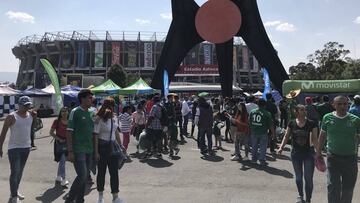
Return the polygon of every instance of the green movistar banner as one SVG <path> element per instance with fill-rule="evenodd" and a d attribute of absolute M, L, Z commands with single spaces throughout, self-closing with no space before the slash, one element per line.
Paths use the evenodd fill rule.
<path fill-rule="evenodd" d="M 336 92 L 343 93 L 360 93 L 360 79 L 356 79 L 352 80 L 288 80 L 284 82 L 282 86 L 283 94 L 284 95 L 288 94 L 291 90 L 301 89 L 302 92 L 313 93 L 338 93 Z"/>

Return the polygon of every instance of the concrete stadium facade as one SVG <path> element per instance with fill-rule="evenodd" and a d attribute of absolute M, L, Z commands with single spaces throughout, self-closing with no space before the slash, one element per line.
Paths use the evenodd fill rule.
<path fill-rule="evenodd" d="M 40 62 L 41 57 L 49 60 L 56 70 L 60 78 L 68 75 L 79 74 L 85 76 L 101 76 L 106 78 L 106 74 L 110 67 L 115 64 L 119 64 L 123 66 L 127 72 L 135 73 L 144 78 L 151 78 L 154 71 L 166 38 L 166 33 L 154 32 L 100 31 L 62 31 L 58 32 L 48 32 L 41 36 L 37 35 L 29 36 L 22 38 L 12 50 L 13 54 L 20 60 L 17 80 L 16 84 L 18 87 L 31 85 L 37 88 L 43 88 L 50 82 L 45 71 Z M 214 44 L 204 42 L 194 47 L 183 60 L 180 69 L 173 80 L 175 82 L 192 82 L 206 84 L 214 84 L 219 82 L 219 77 L 217 71 L 217 60 Z M 234 55 L 233 59 L 234 67 L 234 84 L 246 90 L 252 90 L 261 89 L 262 85 L 260 66 L 255 58 L 247 47 L 240 38 L 236 38 L 234 45 Z"/>

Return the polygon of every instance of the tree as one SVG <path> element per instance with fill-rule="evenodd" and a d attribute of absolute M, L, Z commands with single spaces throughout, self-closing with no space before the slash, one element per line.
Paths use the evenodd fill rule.
<path fill-rule="evenodd" d="M 139 79 L 139 75 L 137 74 L 132 73 L 128 73 L 127 75 L 127 79 L 126 83 L 127 81 L 127 86 L 128 86 L 134 83 Z"/>
<path fill-rule="evenodd" d="M 324 48 L 321 50 L 316 50 L 314 54 L 309 55 L 308 58 L 310 62 L 317 65 L 317 69 L 318 75 L 321 77 L 318 79 L 342 79 L 341 74 L 344 70 L 345 69 L 346 61 L 350 59 L 346 56 L 351 52 L 348 50 L 344 49 L 344 45 L 340 44 L 337 42 L 329 42 L 324 45 Z"/>
<path fill-rule="evenodd" d="M 342 78 L 347 79 L 359 79 L 360 77 L 360 59 L 355 59 L 357 60 L 351 59 L 347 64 L 345 67 L 345 68 L 341 75 L 342 75 Z"/>
<path fill-rule="evenodd" d="M 25 79 L 18 85 L 18 89 L 23 90 L 25 90 L 28 86 L 30 83 L 30 81 L 26 79 Z"/>
<path fill-rule="evenodd" d="M 318 67 L 325 67 L 330 63 L 338 61 L 344 61 L 348 58 L 346 56 L 351 52 L 348 50 L 344 49 L 344 45 L 340 44 L 337 42 L 329 42 L 324 45 L 324 49 L 320 50 L 316 50 L 314 54 L 310 54 L 308 57 L 309 61 L 318 65 Z"/>
<path fill-rule="evenodd" d="M 116 64 L 112 66 L 111 67 L 106 76 L 119 86 L 123 88 L 126 87 L 127 83 L 127 75 L 124 69 L 121 65 Z"/>
<path fill-rule="evenodd" d="M 294 80 L 314 80 L 319 79 L 318 72 L 317 74 L 316 67 L 311 63 L 307 63 L 301 62 L 297 64 L 299 65 L 293 66 L 292 65 L 289 69 L 290 74 L 290 78 Z"/>

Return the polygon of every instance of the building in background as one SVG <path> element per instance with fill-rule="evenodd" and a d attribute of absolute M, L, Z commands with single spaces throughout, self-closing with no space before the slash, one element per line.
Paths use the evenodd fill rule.
<path fill-rule="evenodd" d="M 18 75 L 16 83 L 18 87 L 26 87 L 31 85 L 37 88 L 42 88 L 51 83 L 40 62 L 40 58 L 47 58 L 55 68 L 60 78 L 68 78 L 67 75 L 83 75 L 84 77 L 93 76 L 100 76 L 106 79 L 106 74 L 110 67 L 115 64 L 119 64 L 123 66 L 127 72 L 133 73 L 145 78 L 151 78 L 153 74 L 163 46 L 166 38 L 166 33 L 142 32 L 89 31 L 73 31 L 71 32 L 48 32 L 41 36 L 35 35 L 26 37 L 20 40 L 18 44 L 12 49 L 13 53 L 20 61 Z M 204 42 L 196 46 L 187 54 L 174 78 L 174 82 L 192 82 L 206 84 L 215 84 L 219 83 L 219 78 L 215 46 L 214 44 Z M 234 85 L 239 86 L 247 91 L 262 89 L 262 82 L 259 64 L 251 52 L 240 38 L 235 38 L 233 63 L 234 73 Z"/>

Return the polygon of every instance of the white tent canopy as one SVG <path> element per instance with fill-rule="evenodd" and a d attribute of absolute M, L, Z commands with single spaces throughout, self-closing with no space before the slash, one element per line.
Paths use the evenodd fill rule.
<path fill-rule="evenodd" d="M 47 93 L 54 94 L 55 94 L 55 90 L 53 85 L 51 84 L 46 87 L 42 89 L 41 90 Z"/>
<path fill-rule="evenodd" d="M 264 94 L 262 92 L 258 91 L 252 95 L 257 96 L 262 96 Z"/>
<path fill-rule="evenodd" d="M 4 85 L 0 85 L 0 95 L 3 96 L 10 96 L 19 95 L 19 91 L 15 90 L 8 86 Z"/>

